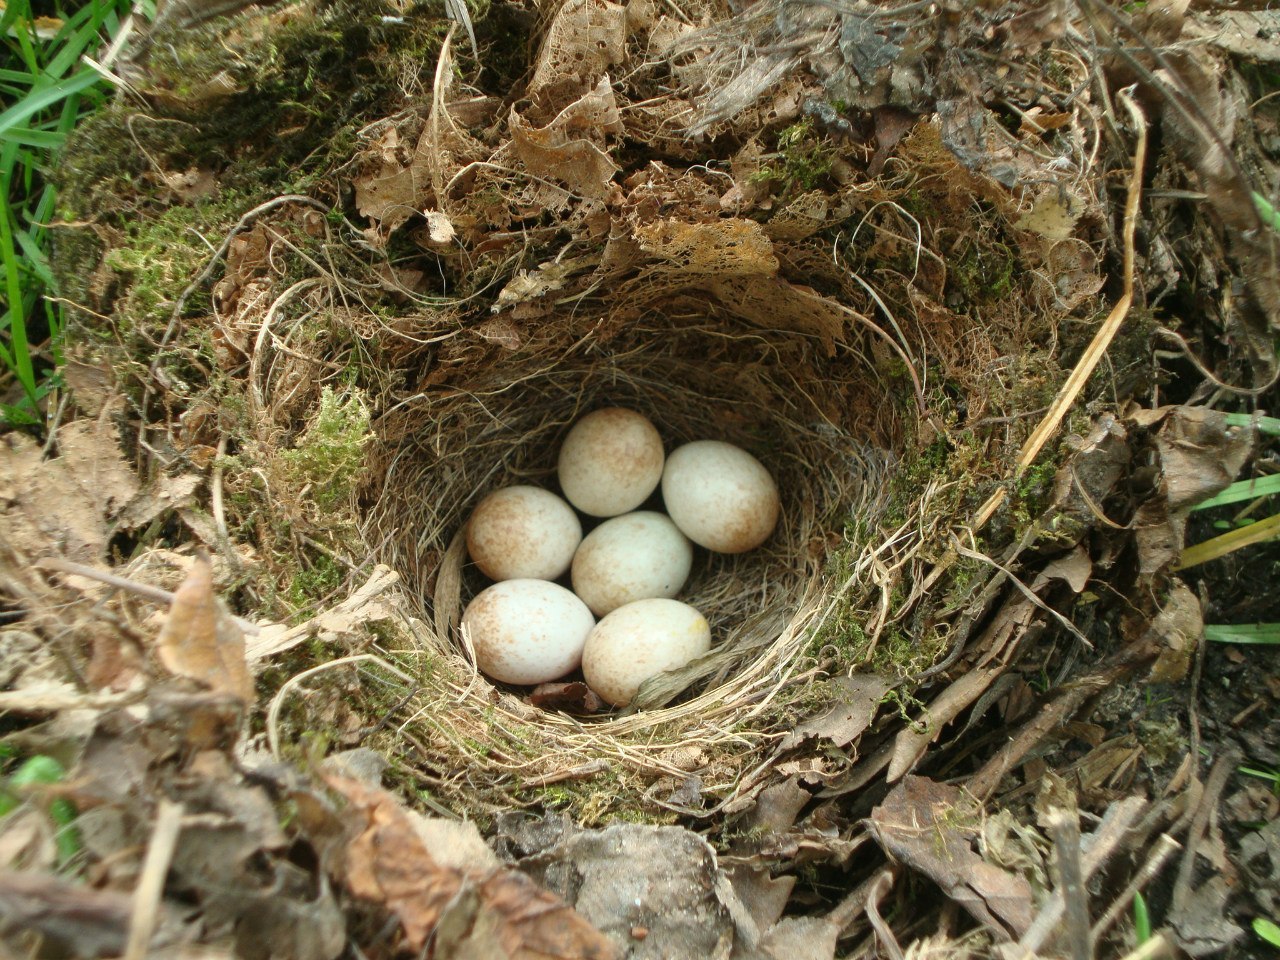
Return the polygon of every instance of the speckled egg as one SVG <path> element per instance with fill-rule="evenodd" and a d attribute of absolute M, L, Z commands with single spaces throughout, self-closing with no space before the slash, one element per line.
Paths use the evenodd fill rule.
<path fill-rule="evenodd" d="M 588 635 L 582 656 L 582 667 L 585 679 L 592 690 L 612 705 L 621 707 L 629 704 L 644 681 L 662 672 L 681 667 L 710 650 L 710 627 L 704 616 L 693 607 L 672 599 L 656 598 L 636 601 L 616 609 L 601 619 Z"/>
<path fill-rule="evenodd" d="M 485 575 L 496 581 L 524 578 L 552 580 L 562 575 L 569 567 L 582 538 L 581 523 L 574 511 L 563 499 L 548 491 L 533 486 L 513 486 L 498 490 L 484 498 L 476 508 L 467 526 L 466 537 L 469 555 Z"/>
<path fill-rule="evenodd" d="M 599 517 L 612 517 L 634 510 L 656 489 L 663 473 L 664 455 L 660 434 L 643 414 L 623 408 L 603 408 L 586 415 L 576 423 L 564 440 L 559 456 L 558 471 L 561 488 L 569 502 L 586 514 Z"/>
<path fill-rule="evenodd" d="M 579 666 L 586 639 L 596 621 L 587 606 L 572 592 L 554 583 L 531 579 L 513 579 L 498 583 L 480 592 L 466 608 L 461 623 L 468 632 L 475 654 L 477 667 L 492 679 L 511 684 L 532 685 L 559 679 Z"/>
<path fill-rule="evenodd" d="M 690 572 L 693 556 L 692 546 L 668 516 L 655 512 L 637 511 L 607 520 L 585 537 L 574 556 L 571 569 L 573 590 L 597 616 L 602 616 L 628 603 L 641 599 L 674 597 L 682 588 Z"/>
<path fill-rule="evenodd" d="M 774 530 L 780 514 L 780 499 L 777 485 L 767 469 L 753 456 L 739 447 L 720 441 L 696 441 L 676 448 L 667 459 L 662 481 L 663 500 L 669 514 L 680 530 L 694 542 L 712 551 L 730 554 L 742 553 L 760 546 Z"/>

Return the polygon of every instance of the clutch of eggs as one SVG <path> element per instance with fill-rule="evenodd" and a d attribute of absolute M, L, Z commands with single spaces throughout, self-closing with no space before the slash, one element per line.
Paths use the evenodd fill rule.
<path fill-rule="evenodd" d="M 559 455 L 558 476 L 565 499 L 533 486 L 512 486 L 487 495 L 476 508 L 465 530 L 468 552 L 481 571 L 497 583 L 475 596 L 462 617 L 480 670 L 499 682 L 528 685 L 557 680 L 581 666 L 589 686 L 609 704 L 627 706 L 645 679 L 678 668 L 710 650 L 710 628 L 697 609 L 673 599 L 685 585 L 693 560 L 691 541 L 717 553 L 741 553 L 758 547 L 774 532 L 780 512 L 778 489 L 767 469 L 744 449 L 718 441 L 694 441 L 665 456 L 660 434 L 644 415 L 622 408 L 602 408 L 582 417 L 567 434 Z M 668 514 L 636 510 L 660 486 Z M 575 508 L 591 516 L 608 518 L 585 538 Z M 551 582 L 571 569 L 572 592 Z"/>

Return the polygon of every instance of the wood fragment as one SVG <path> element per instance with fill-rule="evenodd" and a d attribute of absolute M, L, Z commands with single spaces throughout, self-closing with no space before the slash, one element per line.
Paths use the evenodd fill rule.
<path fill-rule="evenodd" d="M 890 870 L 883 870 L 877 874 L 865 900 L 865 911 L 881 948 L 888 956 L 890 960 L 905 960 L 903 952 L 891 929 L 879 914 L 878 904 L 892 887 L 894 876 Z"/>
<path fill-rule="evenodd" d="M 1210 816 L 1217 807 L 1221 795 L 1230 776 L 1241 761 L 1239 754 L 1232 749 L 1228 749 L 1217 758 L 1206 780 L 1204 790 L 1187 833 L 1184 851 L 1172 897 L 1172 911 L 1184 910 L 1193 891 L 1192 884 L 1196 854 L 1209 822 Z"/>
<path fill-rule="evenodd" d="M 161 896 L 179 834 L 184 806 L 162 799 L 158 806 L 156 817 L 141 876 L 135 889 L 128 941 L 122 960 L 145 960 L 159 916 Z"/>
<path fill-rule="evenodd" d="M 1171 856 L 1182 847 L 1179 843 L 1167 834 L 1161 834 L 1155 850 L 1119 896 L 1115 898 L 1102 917 L 1095 923 L 1091 932 L 1095 945 L 1110 929 L 1116 923 L 1120 916 L 1129 910 L 1136 894 L 1157 875 Z"/>
<path fill-rule="evenodd" d="M 1087 848 L 1082 861 L 1082 875 L 1085 882 L 1108 860 L 1121 843 L 1132 825 L 1146 807 L 1146 801 L 1139 797 L 1129 797 L 1111 805 L 1097 827 L 1087 838 Z M 1019 942 L 1020 956 L 1034 955 L 1056 931 L 1066 907 L 1061 891 L 1054 891 L 1042 907 L 1035 920 Z"/>
<path fill-rule="evenodd" d="M 1064 904 L 1064 928 L 1063 932 L 1072 960 L 1092 960 L 1093 955 L 1087 894 L 1081 861 L 1079 825 L 1075 814 L 1056 808 L 1049 815 L 1048 830 L 1056 847 L 1060 891 Z"/>

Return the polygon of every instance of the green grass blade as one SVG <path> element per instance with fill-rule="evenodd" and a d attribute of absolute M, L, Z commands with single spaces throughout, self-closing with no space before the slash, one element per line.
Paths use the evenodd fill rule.
<path fill-rule="evenodd" d="M 6 209 L 0 212 L 0 258 L 3 262 L 7 306 L 3 329 L 7 330 L 9 337 L 10 366 L 29 399 L 35 401 L 36 391 L 35 377 L 26 334 L 24 296 L 19 269 L 19 263 L 14 245 L 11 219 L 13 211 Z"/>
<path fill-rule="evenodd" d="M 1264 223 L 1274 230 L 1280 231 L 1280 215 L 1266 197 L 1255 191 L 1252 195 L 1256 207 Z"/>
<path fill-rule="evenodd" d="M 1259 623 L 1234 625 L 1221 624 L 1205 625 L 1204 634 L 1207 640 L 1226 643 L 1245 644 L 1280 644 L 1280 623 Z"/>
<path fill-rule="evenodd" d="M 1150 940 L 1152 933 L 1150 915 L 1144 898 L 1140 892 L 1135 891 L 1133 904 L 1136 945 L 1141 946 Z"/>
<path fill-rule="evenodd" d="M 1280 418 L 1268 417 L 1242 413 L 1231 413 L 1226 415 L 1226 422 L 1228 426 L 1243 427 L 1255 426 L 1262 433 L 1274 436 L 1280 436 Z"/>
<path fill-rule="evenodd" d="M 1212 560 L 1218 559 L 1240 549 L 1280 537 L 1280 514 L 1275 514 L 1246 526 L 1240 527 L 1206 541 L 1188 547 L 1184 549 L 1175 569 L 1184 570 Z"/>
<path fill-rule="evenodd" d="M 54 131 L 19 127 L 9 131 L 5 136 L 11 141 L 23 145 L 51 151 L 59 149 L 65 142 L 66 134 Z"/>
<path fill-rule="evenodd" d="M 1268 476 L 1234 483 L 1213 497 L 1194 506 L 1192 510 L 1197 511 L 1263 497 L 1280 493 L 1280 474 Z"/>
<path fill-rule="evenodd" d="M 1280 926 L 1270 920 L 1260 917 L 1254 919 L 1252 926 L 1255 933 L 1262 939 L 1273 946 L 1280 948 Z"/>
<path fill-rule="evenodd" d="M 68 78 L 33 91 L 27 98 L 11 107 L 0 115 L 0 137 L 4 137 L 9 130 L 19 125 L 35 114 L 93 85 L 101 80 L 100 75 L 92 69 L 86 68 Z"/>

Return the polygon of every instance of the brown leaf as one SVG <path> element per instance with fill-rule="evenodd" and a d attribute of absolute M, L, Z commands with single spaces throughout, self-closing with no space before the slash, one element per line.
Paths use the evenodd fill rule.
<path fill-rule="evenodd" d="M 1161 472 L 1161 481 L 1157 495 L 1147 500 L 1137 511 L 1132 524 L 1138 549 L 1140 577 L 1149 580 L 1166 572 L 1179 558 L 1184 545 L 1187 516 L 1193 506 L 1227 487 L 1236 477 L 1252 451 L 1252 434 L 1248 431 L 1227 429 L 1224 413 L 1201 407 L 1177 406 L 1135 412 L 1130 419 L 1141 427 L 1158 428 L 1155 440 Z"/>
<path fill-rule="evenodd" d="M 529 698 L 530 703 L 543 709 L 560 710 L 573 713 L 593 713 L 602 709 L 603 703 L 597 695 L 582 681 L 570 682 L 544 683 L 534 689 Z"/>
<path fill-rule="evenodd" d="M 212 567 L 206 555 L 200 554 L 189 575 L 176 592 L 166 621 L 157 639 L 157 655 L 163 666 L 173 674 L 193 679 L 217 693 L 230 694 L 251 703 L 254 693 L 253 681 L 247 667 L 243 634 L 220 604 L 214 592 Z"/>
<path fill-rule="evenodd" d="M 121 893 L 95 890 L 32 873 L 0 873 L 0 915 L 5 933 L 22 931 L 39 934 L 46 951 L 53 950 L 78 957 L 120 956 L 127 940 L 132 904 L 131 897 Z M 28 948 L 15 949 L 15 955 L 28 955 Z"/>
<path fill-rule="evenodd" d="M 57 554 L 79 562 L 92 563 L 100 559 L 111 533 L 110 522 L 137 492 L 139 486 L 136 474 L 122 459 L 115 429 L 107 422 L 83 420 L 63 425 L 56 436 L 63 456 L 46 460 L 41 445 L 21 434 L 11 433 L 0 439 L 0 504 L 8 504 L 4 514 L 7 539 L 24 552 L 34 555 Z"/>
<path fill-rule="evenodd" d="M 809 737 L 818 737 L 830 741 L 837 746 L 843 746 L 852 742 L 871 724 L 880 702 L 892 686 L 892 682 L 871 674 L 836 677 L 831 683 L 832 701 L 827 710 L 798 724 L 782 741 L 780 749 L 785 750 L 793 748 Z"/>
<path fill-rule="evenodd" d="M 946 725 L 977 699 L 1004 670 L 1003 665 L 989 668 L 972 668 L 951 684 L 929 705 L 925 714 L 917 723 L 902 729 L 895 738 L 893 756 L 887 776 L 889 782 L 895 781 L 914 766 L 931 743 L 940 737 Z M 1016 601 L 1001 610 L 1002 615 L 1010 607 L 1020 610 L 1030 609 L 1029 603 Z"/>
<path fill-rule="evenodd" d="M 902 861 L 935 881 L 947 894 L 1002 939 L 1024 934 L 1032 921 L 1032 890 L 1025 879 L 986 862 L 973 849 L 980 823 L 979 810 L 957 787 L 937 783 L 921 777 L 907 776 L 865 822 L 871 835 L 890 856 Z"/>
<path fill-rule="evenodd" d="M 348 801 L 343 814 L 349 831 L 341 855 L 342 880 L 354 895 L 383 905 L 400 920 L 408 948 L 418 953 L 433 939 L 436 957 L 508 960 L 601 960 L 615 956 L 611 943 L 557 897 L 542 890 L 522 875 L 506 869 L 466 871 L 441 865 L 433 856 L 410 816 L 389 793 L 345 778 L 331 777 L 326 782 Z"/>

